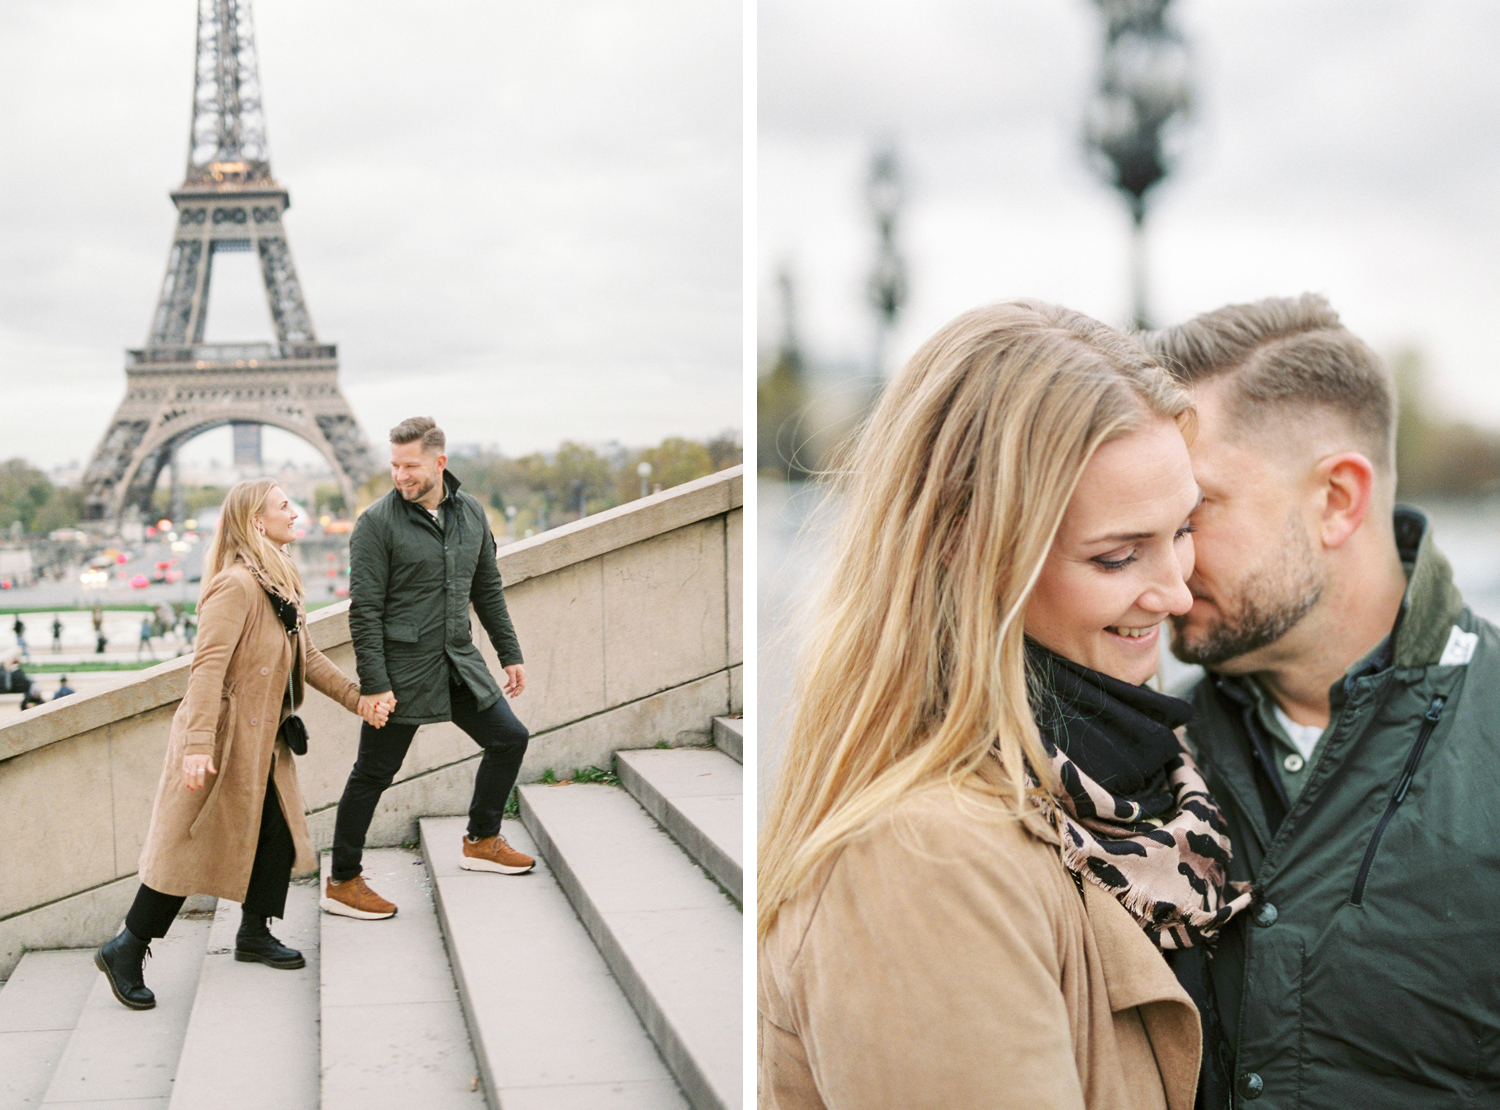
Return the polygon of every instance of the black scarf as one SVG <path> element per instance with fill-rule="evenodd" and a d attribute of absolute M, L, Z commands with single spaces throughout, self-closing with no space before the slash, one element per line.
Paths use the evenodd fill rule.
<path fill-rule="evenodd" d="M 1158 818 L 1172 811 L 1175 801 L 1168 779 L 1168 765 L 1182 754 L 1182 746 L 1174 731 L 1192 717 L 1189 703 L 1144 687 L 1133 685 L 1074 663 L 1027 638 L 1027 665 L 1032 678 L 1031 709 L 1043 738 L 1066 755 L 1084 774 L 1120 799 L 1137 803 L 1142 817 Z M 1064 782 L 1075 802 L 1088 807 L 1088 795 Z M 1105 818 L 1124 817 L 1125 813 L 1098 815 Z"/>
<path fill-rule="evenodd" d="M 278 617 L 288 633 L 293 635 L 298 630 L 300 618 L 297 605 L 293 602 L 287 600 L 262 582 L 262 587 L 270 600 Z"/>

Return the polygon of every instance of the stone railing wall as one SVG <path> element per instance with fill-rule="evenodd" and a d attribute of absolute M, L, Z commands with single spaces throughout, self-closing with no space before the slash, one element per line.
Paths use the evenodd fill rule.
<path fill-rule="evenodd" d="M 502 548 L 497 559 L 527 666 L 527 691 L 511 704 L 532 735 L 520 781 L 534 781 L 550 768 L 561 778 L 589 764 L 607 768 L 616 749 L 708 743 L 712 718 L 741 708 L 742 475 L 736 467 Z M 0 980 L 28 949 L 100 944 L 116 931 L 135 890 L 137 862 L 160 775 L 172 716 L 187 686 L 191 656 L 140 671 L 117 687 L 41 706 L 0 728 Z M 383 799 L 369 834 L 372 847 L 415 840 L 417 816 L 467 813 L 478 748 L 453 724 L 421 727 L 398 777 Z M 315 847 L 329 847 L 337 802 L 357 750 L 360 720 L 310 688 L 302 712 L 312 738 L 297 767 Z M 308 623 L 315 644 L 351 676 L 355 667 L 345 602 L 312 613 Z M 476 619 L 475 635 L 494 674 L 500 672 L 492 648 Z"/>

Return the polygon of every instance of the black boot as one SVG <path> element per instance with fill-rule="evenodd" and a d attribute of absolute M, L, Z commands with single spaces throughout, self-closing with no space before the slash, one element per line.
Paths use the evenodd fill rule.
<path fill-rule="evenodd" d="M 156 1005 L 154 993 L 143 984 L 143 961 L 150 952 L 148 941 L 137 937 L 126 927 L 119 935 L 98 949 L 95 955 L 95 964 L 105 975 L 117 1000 L 126 1007 L 136 1010 L 150 1009 Z"/>
<path fill-rule="evenodd" d="M 242 912 L 242 922 L 236 938 L 235 959 L 242 962 L 260 962 L 274 968 L 285 969 L 296 969 L 306 966 L 302 953 L 283 945 L 273 937 L 269 931 L 267 918 Z"/>

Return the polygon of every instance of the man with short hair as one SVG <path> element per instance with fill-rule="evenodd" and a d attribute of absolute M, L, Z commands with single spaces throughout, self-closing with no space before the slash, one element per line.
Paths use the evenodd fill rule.
<path fill-rule="evenodd" d="M 1225 931 L 1209 966 L 1224 1042 L 1206 1046 L 1205 1085 L 1212 1106 L 1215 1069 L 1228 1087 L 1216 1105 L 1332 1110 L 1500 1105 L 1500 677 L 1500 632 L 1466 608 L 1421 513 L 1395 506 L 1395 398 L 1387 371 L 1320 296 L 1308 295 L 1226 307 L 1144 339 L 1193 392 L 1199 418 L 1190 450 L 1203 499 L 1196 513 L 1192 610 L 1174 620 L 1174 653 L 1209 670 L 1191 695 L 1196 713 L 1187 733 L 1228 822 L 1234 850 L 1230 878 L 1255 881 L 1255 904 Z"/>
<path fill-rule="evenodd" d="M 505 604 L 492 533 L 480 502 L 459 490 L 459 480 L 446 470 L 445 436 L 432 419 L 418 416 L 401 422 L 390 432 L 393 490 L 360 515 L 350 540 L 350 626 L 362 694 L 375 696 L 393 708 L 383 729 L 362 725 L 359 752 L 337 810 L 330 875 L 320 904 L 325 911 L 362 919 L 389 918 L 397 907 L 371 890 L 361 875 L 361 853 L 377 803 L 398 772 L 418 725 L 452 720 L 482 747 L 460 867 L 509 874 L 529 872 L 535 860 L 509 846 L 499 829 L 530 736 L 507 703 L 472 639 L 469 610 L 472 603 L 506 674 L 504 694 L 518 697 L 526 683 L 521 651 Z"/>

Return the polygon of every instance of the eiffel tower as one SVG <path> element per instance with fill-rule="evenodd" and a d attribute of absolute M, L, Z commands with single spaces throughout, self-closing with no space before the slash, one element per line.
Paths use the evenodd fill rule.
<path fill-rule="evenodd" d="M 307 441 L 330 462 L 350 511 L 356 506 L 356 488 L 377 466 L 337 380 L 336 345 L 318 342 L 296 273 L 282 222 L 290 194 L 271 174 L 249 0 L 199 0 L 193 112 L 185 180 L 170 194 L 179 214 L 161 291 L 144 348 L 126 351 L 126 393 L 82 478 L 86 519 L 117 521 L 130 506 L 148 513 L 157 479 L 183 443 L 216 426 L 235 424 L 237 453 L 254 446 L 260 425 L 277 426 Z M 257 253 L 276 337 L 273 343 L 211 344 L 203 343 L 213 258 L 226 250 Z"/>

